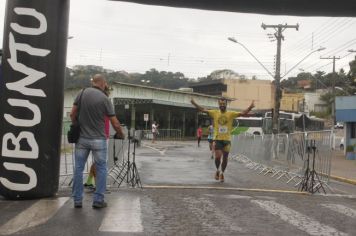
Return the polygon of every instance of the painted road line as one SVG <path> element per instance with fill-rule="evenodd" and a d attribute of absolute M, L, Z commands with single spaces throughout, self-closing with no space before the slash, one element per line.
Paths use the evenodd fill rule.
<path fill-rule="evenodd" d="M 63 197 L 55 199 L 44 199 L 38 201 L 30 207 L 19 214 L 0 227 L 0 235 L 7 235 L 15 233 L 32 227 L 37 226 L 46 222 L 57 213 L 58 210 L 68 201 L 69 197 Z"/>
<path fill-rule="evenodd" d="M 338 198 L 339 197 L 351 199 L 356 199 L 356 195 L 342 194 L 315 194 L 316 196 L 327 197 L 334 197 Z"/>
<path fill-rule="evenodd" d="M 135 233 L 139 233 L 143 232 L 143 229 L 141 217 L 141 212 L 140 197 L 135 197 L 129 196 L 131 197 L 120 197 L 116 198 L 114 203 L 112 199 L 109 203 L 113 202 L 107 210 L 105 217 L 102 222 L 101 226 L 99 227 L 99 231 L 106 232 L 118 232 Z"/>
<path fill-rule="evenodd" d="M 332 210 L 336 212 L 340 213 L 353 218 L 356 218 L 356 210 L 352 209 L 340 204 L 321 204 L 322 206 Z"/>
<path fill-rule="evenodd" d="M 204 198 L 185 197 L 183 200 L 187 206 L 187 209 L 193 213 L 196 217 L 196 223 L 201 222 L 202 226 L 212 233 L 217 235 L 221 235 L 222 229 L 229 229 L 236 232 L 243 232 L 243 229 L 240 227 L 235 225 L 237 222 L 232 221 L 230 217 L 226 216 L 226 213 L 221 211 L 210 201 Z M 210 209 L 210 211 L 207 212 L 207 209 Z M 214 222 L 215 224 L 210 223 Z"/>
<path fill-rule="evenodd" d="M 336 229 L 329 226 L 321 223 L 315 220 L 296 211 L 285 206 L 272 201 L 252 200 L 251 202 L 255 203 L 263 209 L 274 215 L 278 216 L 284 221 L 311 235 L 320 236 L 318 235 L 329 236 L 345 236 L 349 234 L 341 232 Z"/>
<path fill-rule="evenodd" d="M 151 149 L 160 153 L 160 155 L 164 155 L 167 149 L 163 149 L 163 151 L 160 150 L 160 149 L 152 147 L 153 146 L 145 145 L 141 145 L 144 147 Z"/>
<path fill-rule="evenodd" d="M 293 191 L 288 190 L 268 189 L 262 189 L 244 188 L 224 187 L 219 187 L 199 186 L 190 186 L 170 185 L 144 185 L 143 188 L 148 189 L 182 189 L 203 190 L 221 190 L 242 191 L 258 192 L 279 193 L 295 194 L 300 195 L 311 195 L 311 194 L 307 192 Z"/>
<path fill-rule="evenodd" d="M 247 199 L 249 200 L 253 197 L 240 195 L 230 194 L 226 195 L 214 194 L 204 194 L 204 196 L 211 197 L 221 198 L 230 199 Z"/>

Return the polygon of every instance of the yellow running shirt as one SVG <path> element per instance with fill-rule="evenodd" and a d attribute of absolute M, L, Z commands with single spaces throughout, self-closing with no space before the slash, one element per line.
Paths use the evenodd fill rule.
<path fill-rule="evenodd" d="M 241 114 L 240 112 L 228 111 L 227 111 L 223 113 L 219 110 L 208 110 L 208 114 L 212 119 L 213 117 L 214 127 L 214 140 L 221 140 L 230 141 L 231 139 L 231 135 L 233 120 Z"/>

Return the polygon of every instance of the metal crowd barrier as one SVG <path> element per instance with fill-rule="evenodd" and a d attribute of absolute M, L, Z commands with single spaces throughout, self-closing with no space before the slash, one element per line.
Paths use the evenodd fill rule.
<path fill-rule="evenodd" d="M 128 152 L 129 140 L 127 139 L 110 139 L 109 141 L 108 154 L 108 175 L 112 181 L 108 183 L 115 184 L 121 177 L 121 176 L 126 169 Z"/>
<path fill-rule="evenodd" d="M 157 140 L 181 140 L 182 138 L 182 134 L 181 130 L 177 129 L 159 129 L 158 131 Z M 141 138 L 144 139 L 148 140 L 152 140 L 153 136 L 153 134 L 151 130 L 137 130 L 137 132 L 141 132 Z"/>
<path fill-rule="evenodd" d="M 67 138 L 67 133 L 69 126 L 64 121 L 63 126 L 62 140 L 61 149 L 60 176 L 59 183 L 61 187 L 67 186 L 71 186 L 73 177 L 75 161 L 74 154 L 75 148 L 74 150 L 75 145 L 68 143 Z M 116 178 L 115 170 L 119 165 L 123 164 L 126 159 L 127 154 L 128 140 L 121 140 L 110 138 L 108 141 L 108 160 L 107 164 L 108 168 L 108 174 L 109 180 Z M 83 173 L 85 178 L 89 172 L 91 164 L 93 163 L 93 158 L 91 153 L 90 153 Z M 128 130 L 124 129 L 124 134 L 125 132 L 127 138 L 127 131 Z M 107 181 L 109 184 L 114 182 Z"/>
<path fill-rule="evenodd" d="M 277 180 L 283 180 L 287 183 L 293 183 L 296 188 L 302 182 L 305 170 L 307 169 L 306 152 L 307 140 L 315 140 L 316 151 L 315 162 L 315 170 L 319 175 L 321 181 L 325 184 L 328 184 L 331 170 L 331 165 L 333 138 L 332 131 L 318 131 L 314 132 L 302 132 L 289 134 L 267 135 L 252 135 L 245 133 L 232 137 L 232 146 L 230 154 L 231 158 L 245 164 L 246 167 L 252 170 L 257 171 L 259 175 L 269 176 Z"/>

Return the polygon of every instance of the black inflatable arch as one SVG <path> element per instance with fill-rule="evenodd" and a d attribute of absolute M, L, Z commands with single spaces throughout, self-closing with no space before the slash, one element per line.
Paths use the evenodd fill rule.
<path fill-rule="evenodd" d="M 121 1 L 145 4 L 165 6 L 188 8 L 192 8 L 209 10 L 222 11 L 236 12 L 251 13 L 287 15 L 306 16 L 356 16 L 356 1 L 352 0 L 274 0 L 108 0 L 111 1 Z"/>
<path fill-rule="evenodd" d="M 45 197 L 54 195 L 58 190 L 60 154 L 60 143 L 63 101 L 63 88 L 65 69 L 68 29 L 69 5 L 70 0 L 7 0 L 3 47 L 2 68 L 2 75 L 0 79 L 0 194 L 10 199 L 27 199 Z M 241 12 L 250 12 L 272 14 L 342 16 L 356 16 L 356 1 L 350 0 L 312 0 L 170 0 L 125 0 L 129 2 L 167 6 Z"/>
<path fill-rule="evenodd" d="M 0 194 L 10 199 L 27 199 L 45 197 L 54 195 L 58 191 L 60 152 L 60 143 L 63 103 L 63 88 L 66 60 L 67 36 L 69 9 L 69 0 L 7 0 L 3 46 L 2 69 L 2 78 L 0 88 Z"/>

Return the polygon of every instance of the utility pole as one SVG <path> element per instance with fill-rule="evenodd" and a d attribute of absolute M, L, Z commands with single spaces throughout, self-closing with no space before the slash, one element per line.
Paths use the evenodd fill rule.
<path fill-rule="evenodd" d="M 285 29 L 290 28 L 295 28 L 296 30 L 300 29 L 298 24 L 294 25 L 289 25 L 285 24 L 285 25 L 280 24 L 276 25 L 265 25 L 263 22 L 261 26 L 265 31 L 268 28 L 272 28 L 276 31 L 274 35 L 277 41 L 277 48 L 276 63 L 275 78 L 274 76 L 275 84 L 275 103 L 273 112 L 272 125 L 273 133 L 277 134 L 278 132 L 279 134 L 279 117 L 280 101 L 282 94 L 282 92 L 280 86 L 280 81 L 281 77 L 280 73 L 281 61 L 281 50 L 282 40 L 284 40 L 284 36 L 282 34 Z"/>
<path fill-rule="evenodd" d="M 340 59 L 340 57 L 332 56 L 334 57 L 320 57 L 320 59 L 325 59 L 329 60 L 332 59 L 333 61 L 333 67 L 332 84 L 332 93 L 333 97 L 332 108 L 332 117 L 333 123 L 332 130 L 336 123 L 335 110 L 335 89 L 336 77 L 336 73 L 335 68 L 336 60 Z"/>

